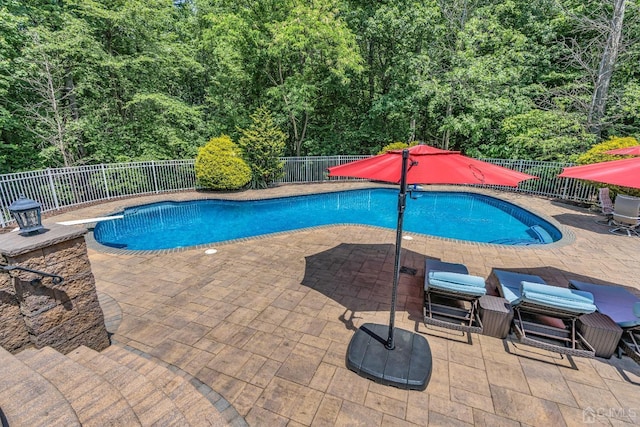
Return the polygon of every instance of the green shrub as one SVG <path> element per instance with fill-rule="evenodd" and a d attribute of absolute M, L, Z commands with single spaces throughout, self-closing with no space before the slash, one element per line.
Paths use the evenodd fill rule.
<path fill-rule="evenodd" d="M 581 165 L 621 159 L 621 156 L 615 155 L 605 154 L 606 151 L 614 149 L 630 147 L 639 145 L 638 141 L 633 137 L 616 137 L 614 136 L 607 140 L 601 143 L 597 144 L 577 158 L 576 162 Z"/>
<path fill-rule="evenodd" d="M 387 145 L 382 148 L 377 154 L 383 154 L 389 151 L 394 150 L 400 150 L 414 146 L 418 144 L 418 142 L 416 141 L 411 143 L 399 142 L 394 142 Z"/>
<path fill-rule="evenodd" d="M 204 146 L 199 149 L 195 163 L 196 179 L 199 186 L 210 189 L 219 190 L 234 190 L 239 189 L 247 185 L 251 179 L 251 170 L 247 164 L 241 156 L 240 150 L 226 134 L 219 137 L 213 138 Z"/>
<path fill-rule="evenodd" d="M 251 188 L 265 188 L 272 182 L 282 177 L 284 173 L 284 163 L 279 159 L 284 153 L 286 145 L 286 136 L 274 123 L 271 113 L 265 107 L 260 107 L 251 115 L 252 123 L 247 129 L 240 129 L 242 135 L 238 144 L 243 151 L 244 157 L 248 163 L 252 171 Z"/>

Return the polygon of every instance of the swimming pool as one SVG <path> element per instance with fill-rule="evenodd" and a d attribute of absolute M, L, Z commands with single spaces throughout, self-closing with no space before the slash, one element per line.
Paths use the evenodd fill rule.
<path fill-rule="evenodd" d="M 250 201 L 214 200 L 201 200 L 185 202 L 164 202 L 129 208 L 119 213 L 124 218 L 100 222 L 94 228 L 94 238 L 105 246 L 135 250 L 154 250 L 187 247 L 251 237 L 273 233 L 332 224 L 362 224 L 396 229 L 397 220 L 397 203 L 398 191 L 394 189 L 366 189 Z M 481 194 L 462 192 L 429 192 L 416 193 L 414 198 L 408 197 L 404 220 L 404 233 L 416 233 L 462 240 L 511 245 L 544 244 L 559 240 L 563 236 L 556 227 L 533 213 L 505 201 Z"/>

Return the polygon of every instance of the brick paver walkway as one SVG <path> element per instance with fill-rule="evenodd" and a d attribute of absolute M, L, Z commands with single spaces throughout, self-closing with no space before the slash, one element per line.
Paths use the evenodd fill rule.
<path fill-rule="evenodd" d="M 395 326 L 425 334 L 433 353 L 433 375 L 425 392 L 400 390 L 363 379 L 345 368 L 345 351 L 354 330 L 364 322 L 387 323 L 393 267 L 395 231 L 359 226 L 332 226 L 212 246 L 218 253 L 207 255 L 203 248 L 160 253 L 105 252 L 90 244 L 90 258 L 99 291 L 115 299 L 123 313 L 115 339 L 149 353 L 194 375 L 229 401 L 250 425 L 266 426 L 289 425 L 507 425 L 607 425 L 640 424 L 640 367 L 626 357 L 607 360 L 563 357 L 506 340 L 428 328 L 421 322 L 421 292 L 425 256 L 466 264 L 472 274 L 489 277 L 493 268 L 516 270 L 542 276 L 547 282 L 565 286 L 570 279 L 627 285 L 640 295 L 640 238 L 610 235 L 607 228 L 595 223 L 596 213 L 541 198 L 509 193 L 489 192 L 554 220 L 569 237 L 559 243 L 541 248 L 482 245 L 414 235 L 403 243 L 402 265 L 418 270 L 416 276 L 402 275 Z M 363 184 L 290 185 L 267 190 L 224 194 L 180 193 L 121 200 L 84 208 L 48 218 L 47 222 L 102 216 L 128 206 L 160 200 L 179 200 L 209 197 L 247 199 L 370 186 Z"/>

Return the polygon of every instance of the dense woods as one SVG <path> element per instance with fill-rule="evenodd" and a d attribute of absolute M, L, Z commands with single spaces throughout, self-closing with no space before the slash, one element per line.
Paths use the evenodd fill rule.
<path fill-rule="evenodd" d="M 369 154 L 392 142 L 420 140 L 442 148 L 462 150 L 472 156 L 550 160 L 565 160 L 612 136 L 640 136 L 640 27 L 637 1 L 611 0 L 182 0 L 0 0 L 0 173 L 40 168 L 108 162 L 195 157 L 199 146 L 223 134 L 238 142 L 252 126 L 252 115 L 266 111 L 286 137 L 286 155 Z"/>

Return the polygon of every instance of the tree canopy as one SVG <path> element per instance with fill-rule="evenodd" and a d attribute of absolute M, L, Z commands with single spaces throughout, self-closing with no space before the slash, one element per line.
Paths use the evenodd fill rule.
<path fill-rule="evenodd" d="M 263 108 L 271 113 L 272 125 L 285 133 L 285 155 L 374 154 L 390 143 L 422 141 L 441 148 L 461 150 L 474 156 L 566 161 L 613 136 L 640 137 L 640 32 L 638 3 L 621 0 L 388 0 L 376 2 L 361 0 L 4 0 L 0 6 L 0 173 L 42 168 L 108 162 L 195 157 L 199 148 L 211 139 L 226 134 L 237 142 L 254 123 L 253 113 Z"/>

